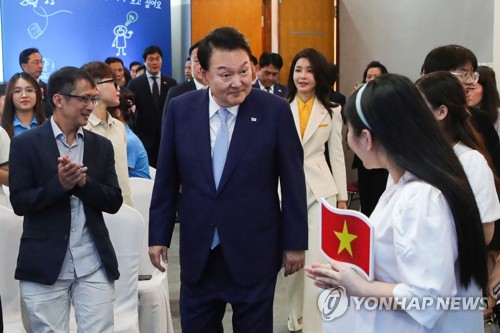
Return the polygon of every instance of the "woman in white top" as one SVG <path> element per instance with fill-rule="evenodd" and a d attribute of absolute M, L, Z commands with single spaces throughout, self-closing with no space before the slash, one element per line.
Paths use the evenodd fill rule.
<path fill-rule="evenodd" d="M 367 168 L 386 168 L 390 175 L 388 186 L 370 218 L 374 226 L 374 281 L 368 281 L 354 270 L 339 262 L 330 261 L 330 265 L 314 265 L 306 268 L 309 277 L 315 279 L 315 284 L 322 287 L 343 286 L 350 296 L 374 297 L 378 299 L 404 298 L 422 303 L 424 297 L 435 305 L 419 309 L 403 304 L 395 310 L 382 307 L 371 311 L 367 309 L 358 311 L 351 332 L 481 332 L 483 328 L 482 311 L 478 310 L 447 311 L 436 307 L 439 297 L 462 296 L 481 297 L 481 289 L 487 285 L 487 272 L 485 256 L 485 242 L 479 213 L 472 191 L 460 162 L 415 85 L 407 78 L 394 74 L 385 74 L 366 84 L 350 98 L 346 105 L 345 113 L 348 124 L 348 143 Z"/>
<path fill-rule="evenodd" d="M 470 122 L 470 114 L 467 109 L 466 97 L 463 87 L 458 79 L 453 74 L 443 71 L 438 71 L 426 75 L 417 81 L 417 86 L 424 95 L 425 100 L 444 130 L 449 143 L 453 148 L 463 167 L 473 191 L 478 206 L 485 235 L 486 242 L 490 243 L 494 230 L 494 222 L 500 218 L 500 204 L 495 185 L 494 173 L 488 164 L 490 158 L 483 145 L 479 136 L 474 130 Z"/>
<path fill-rule="evenodd" d="M 324 198 L 333 206 L 345 209 L 347 200 L 346 172 L 342 140 L 342 126 L 341 107 L 331 102 L 329 98 L 330 92 L 330 83 L 328 62 L 322 54 L 315 49 L 309 48 L 299 52 L 292 60 L 288 83 L 289 100 L 297 131 L 304 150 L 304 171 L 306 180 L 308 215 L 308 242 L 309 246 L 305 258 L 305 264 L 311 264 L 318 261 L 326 261 L 319 250 L 319 199 Z M 305 333 L 311 333 L 321 332 L 322 323 L 320 313 L 314 305 L 321 290 L 313 285 L 311 280 L 304 281 L 305 275 L 303 271 L 285 278 L 289 301 L 289 307 L 288 327 L 290 331 L 297 331 L 301 329 Z M 328 147 L 331 170 L 330 170 L 325 155 L 325 147 Z"/>

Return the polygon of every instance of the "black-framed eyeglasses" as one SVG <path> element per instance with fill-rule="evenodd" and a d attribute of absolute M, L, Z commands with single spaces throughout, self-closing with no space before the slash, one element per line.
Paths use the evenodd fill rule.
<path fill-rule="evenodd" d="M 97 96 L 83 96 L 68 94 L 60 94 L 62 95 L 70 98 L 74 98 L 79 99 L 80 102 L 88 106 L 89 105 L 92 103 L 94 105 L 96 105 L 98 103 L 99 99 Z"/>
<path fill-rule="evenodd" d="M 113 83 L 116 89 L 117 88 L 118 90 L 119 85 L 115 80 L 114 78 L 110 79 L 109 79 L 98 82 L 96 82 L 97 85 L 107 83 Z"/>

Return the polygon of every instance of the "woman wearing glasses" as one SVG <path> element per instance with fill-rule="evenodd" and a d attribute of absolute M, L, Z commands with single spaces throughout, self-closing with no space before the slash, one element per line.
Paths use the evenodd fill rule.
<path fill-rule="evenodd" d="M 41 125 L 45 120 L 43 108 L 41 90 L 36 81 L 29 74 L 22 72 L 13 75 L 7 85 L 4 109 L 1 121 L 1 125 L 6 131 L 11 138 L 37 126 Z"/>
<path fill-rule="evenodd" d="M 9 167 L 8 160 L 10 139 L 15 136 L 20 134 L 43 123 L 45 119 L 43 108 L 41 90 L 35 80 L 28 73 L 22 72 L 13 75 L 9 81 L 6 88 L 4 108 L 1 119 L 0 142 L 0 205 L 10 207 L 9 201 L 3 190 L 2 185 L 9 186 L 8 173 Z"/>
<path fill-rule="evenodd" d="M 479 74 L 479 79 L 474 88 L 469 90 L 467 94 L 467 102 L 469 106 L 478 108 L 487 112 L 497 132 L 500 137 L 500 119 L 499 115 L 500 111 L 500 97 L 497 88 L 497 84 L 494 71 L 491 67 L 485 66 L 480 66 L 476 69 Z"/>

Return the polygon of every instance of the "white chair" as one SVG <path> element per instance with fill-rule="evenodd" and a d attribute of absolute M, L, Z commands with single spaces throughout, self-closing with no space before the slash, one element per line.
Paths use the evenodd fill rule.
<path fill-rule="evenodd" d="M 20 302 L 20 297 L 19 282 L 14 279 L 14 275 L 17 262 L 17 258 L 23 226 L 23 218 L 15 215 L 13 211 L 7 208 L 0 206 L 0 292 L 2 303 L 4 327 L 4 333 L 12 333 L 25 332 L 22 324 Z"/>
<path fill-rule="evenodd" d="M 154 181 L 156 173 L 156 168 L 149 166 L 149 170 L 151 179 L 152 180 Z"/>
<path fill-rule="evenodd" d="M 162 273 L 151 264 L 148 253 L 148 232 L 146 232 L 141 255 L 141 261 L 139 270 L 139 274 L 148 275 L 152 275 L 151 280 L 139 281 L 139 326 L 141 332 L 158 333 L 173 332 L 173 328 L 169 300 L 169 291 L 167 275 L 167 271 Z M 129 178 L 132 197 L 136 205 L 137 210 L 142 214 L 146 223 L 146 229 L 148 229 L 149 221 L 149 210 L 154 182 L 152 180 L 141 178 Z"/>
<path fill-rule="evenodd" d="M 141 213 L 145 221 L 146 229 L 143 245 L 141 252 L 141 257 L 140 261 L 139 274 L 153 274 L 155 268 L 150 261 L 148 253 L 148 231 L 147 231 L 149 223 L 149 211 L 151 200 L 154 183 L 152 180 L 144 178 L 137 178 L 133 177 L 129 179 L 131 194 L 133 200 L 139 213 Z"/>
<path fill-rule="evenodd" d="M 145 229 L 145 224 L 141 214 L 136 209 L 124 204 L 116 214 L 111 214 L 103 213 L 104 219 L 109 232 L 110 238 L 117 256 L 120 275 L 119 279 L 115 281 L 114 325 L 114 332 L 125 333 L 139 333 L 138 306 L 138 273 L 140 256 Z M 76 324 L 73 306 L 70 316 L 70 332 L 76 332 Z"/>
<path fill-rule="evenodd" d="M 114 332 L 139 332 L 138 327 L 138 279 L 140 258 L 145 230 L 145 222 L 140 213 L 135 209 L 125 204 L 123 204 L 119 211 L 114 215 L 104 213 L 104 219 L 109 232 L 111 241 L 117 255 L 120 274 L 120 278 L 115 283 L 114 328 Z"/>

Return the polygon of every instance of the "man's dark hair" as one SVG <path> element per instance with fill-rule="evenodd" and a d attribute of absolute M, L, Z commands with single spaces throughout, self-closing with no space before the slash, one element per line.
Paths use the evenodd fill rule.
<path fill-rule="evenodd" d="M 258 64 L 258 59 L 252 54 L 250 57 L 251 62 L 255 65 L 253 66 L 257 66 Z"/>
<path fill-rule="evenodd" d="M 252 54 L 247 40 L 241 32 L 232 27 L 221 27 L 212 31 L 204 38 L 200 42 L 198 50 L 198 57 L 201 67 L 205 70 L 209 70 L 209 62 L 214 48 L 222 50 L 231 51 L 241 49 L 245 51 L 250 58 Z"/>
<path fill-rule="evenodd" d="M 74 67 L 68 66 L 62 68 L 55 72 L 49 77 L 48 84 L 48 97 L 51 104 L 54 109 L 55 106 L 52 99 L 55 94 L 70 94 L 75 88 L 76 82 L 81 79 L 88 81 L 91 87 L 94 88 L 96 87 L 95 83 L 93 79 L 88 72 L 81 69 Z"/>
<path fill-rule="evenodd" d="M 142 71 L 140 70 L 146 71 L 146 66 L 142 64 L 140 65 L 136 68 L 136 72 Z"/>
<path fill-rule="evenodd" d="M 163 58 L 162 51 L 160 47 L 155 45 L 149 45 L 143 52 L 143 60 L 145 61 L 148 55 L 152 54 L 157 53 Z"/>
<path fill-rule="evenodd" d="M 259 67 L 262 68 L 271 65 L 278 69 L 280 71 L 283 65 L 283 60 L 281 56 L 279 54 L 270 52 L 263 52 L 259 59 Z"/>
<path fill-rule="evenodd" d="M 133 66 L 138 65 L 140 65 L 138 66 L 142 65 L 142 63 L 138 61 L 135 61 L 131 62 L 129 66 L 129 70 L 131 70 Z"/>
<path fill-rule="evenodd" d="M 189 60 L 190 60 L 192 52 L 193 52 L 193 50 L 198 48 L 200 43 L 200 41 L 199 41 L 195 43 L 189 48 L 188 52 L 188 56 Z"/>
<path fill-rule="evenodd" d="M 81 69 L 88 73 L 95 81 L 104 79 L 105 78 L 115 78 L 115 76 L 114 72 L 108 64 L 103 62 L 97 61 L 93 61 L 95 62 L 90 62 L 82 66 Z"/>
<path fill-rule="evenodd" d="M 445 45 L 434 49 L 427 54 L 421 69 L 422 73 L 428 74 L 433 72 L 442 70 L 444 71 L 448 71 L 460 68 L 470 62 L 474 71 L 476 70 L 478 65 L 476 56 L 471 50 L 459 45 Z"/>
<path fill-rule="evenodd" d="M 24 64 L 28 63 L 29 59 L 30 56 L 34 53 L 38 53 L 40 54 L 39 50 L 36 48 L 29 48 L 22 51 L 21 52 L 19 56 L 19 64 L 21 67 L 22 69 L 22 64 Z"/>
<path fill-rule="evenodd" d="M 111 65 L 113 63 L 120 62 L 123 67 L 124 67 L 124 63 L 123 63 L 122 59 L 121 59 L 117 57 L 110 57 L 106 58 L 104 62 L 109 65 Z"/>

